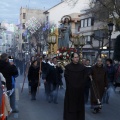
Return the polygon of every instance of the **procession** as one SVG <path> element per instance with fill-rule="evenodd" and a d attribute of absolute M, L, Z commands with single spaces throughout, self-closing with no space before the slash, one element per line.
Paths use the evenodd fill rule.
<path fill-rule="evenodd" d="M 40 5 L 43 7 L 44 2 L 36 1 L 35 3 L 31 0 L 23 2 L 23 0 L 20 2 L 16 1 L 11 4 L 19 4 L 17 10 L 19 7 L 19 23 L 16 24 L 10 23 L 0 19 L 0 87 L 0 120 L 33 120 L 31 119 L 40 120 L 38 119 L 47 120 L 119 120 L 119 112 L 120 106 L 119 102 L 120 94 L 120 35 L 119 29 L 120 29 L 119 15 L 118 11 L 120 11 L 119 6 L 119 1 L 113 2 L 104 1 L 74 0 L 59 0 L 50 4 L 48 9 L 39 9 Z M 103 18 L 100 14 L 106 13 Z M 23 7 L 26 3 L 29 6 Z M 37 7 L 34 9 L 31 7 Z"/>

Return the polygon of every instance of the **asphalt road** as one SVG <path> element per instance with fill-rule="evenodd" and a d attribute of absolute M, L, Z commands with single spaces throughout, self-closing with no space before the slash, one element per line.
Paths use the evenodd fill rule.
<path fill-rule="evenodd" d="M 19 92 L 21 91 L 22 81 L 23 83 L 23 77 L 21 76 L 19 76 L 16 81 L 16 98 L 17 106 L 19 110 L 19 113 L 17 113 L 13 114 L 13 113 L 9 116 L 8 120 L 63 120 L 63 113 L 64 95 L 65 89 L 60 89 L 59 92 L 58 104 L 50 103 L 47 102 L 45 98 L 44 90 L 44 86 L 43 83 L 41 84 L 40 89 L 37 94 L 37 99 L 36 101 L 32 101 L 30 100 L 31 96 L 28 94 L 28 90 L 27 79 L 24 86 L 24 88 L 23 93 Z M 103 108 L 101 112 L 97 114 L 93 114 L 90 109 L 90 105 L 86 105 L 86 119 L 84 120 L 120 120 L 120 94 L 112 92 L 111 98 L 110 101 L 109 105 L 103 104 Z"/>

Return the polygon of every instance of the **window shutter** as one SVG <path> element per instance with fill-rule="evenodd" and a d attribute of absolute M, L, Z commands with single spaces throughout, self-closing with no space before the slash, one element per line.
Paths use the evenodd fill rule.
<path fill-rule="evenodd" d="M 94 17 L 92 17 L 91 20 L 91 26 L 95 25 L 94 24 Z"/>

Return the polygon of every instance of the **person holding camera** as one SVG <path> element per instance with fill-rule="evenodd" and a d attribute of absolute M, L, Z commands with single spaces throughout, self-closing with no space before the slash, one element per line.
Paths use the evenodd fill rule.
<path fill-rule="evenodd" d="M 5 53 L 4 52 L 1 56 L 0 63 L 0 72 L 2 73 L 6 80 L 6 85 L 7 91 L 12 91 L 12 93 L 10 97 L 10 103 L 12 110 L 13 113 L 17 113 L 18 111 L 16 107 L 15 96 L 15 88 L 13 88 L 13 82 L 12 77 L 17 77 L 18 75 L 18 71 L 16 67 L 13 62 L 13 60 L 11 61 L 9 61 L 8 55 Z"/>

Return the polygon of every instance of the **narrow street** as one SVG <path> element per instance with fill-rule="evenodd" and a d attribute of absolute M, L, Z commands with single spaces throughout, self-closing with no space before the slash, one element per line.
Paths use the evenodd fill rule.
<path fill-rule="evenodd" d="M 23 93 L 21 93 L 21 88 L 23 79 L 24 78 L 20 76 L 15 80 L 17 81 L 16 86 L 16 96 L 17 104 L 19 111 L 19 113 L 11 114 L 8 120 L 44 120 L 63 120 L 63 110 L 64 98 L 64 94 L 65 90 L 63 89 L 59 90 L 59 95 L 58 104 L 50 103 L 47 102 L 45 98 L 44 90 L 44 86 L 43 83 L 41 84 L 39 92 L 37 94 L 37 100 L 35 101 L 31 101 L 30 95 L 28 93 L 27 78 L 24 88 Z M 115 94 L 113 93 L 110 100 L 110 104 L 106 105 L 103 105 L 103 107 L 102 111 L 98 114 L 93 114 L 90 109 L 90 105 L 86 105 L 86 120 L 120 120 L 119 116 L 120 110 L 120 101 L 119 103 L 120 98 L 120 94 Z"/>

